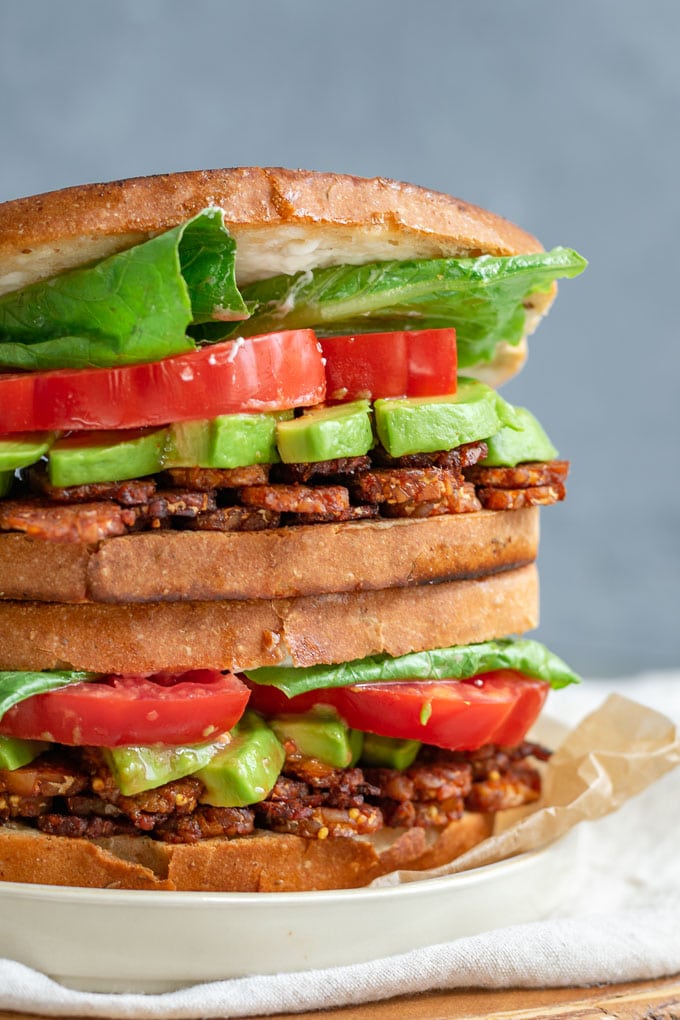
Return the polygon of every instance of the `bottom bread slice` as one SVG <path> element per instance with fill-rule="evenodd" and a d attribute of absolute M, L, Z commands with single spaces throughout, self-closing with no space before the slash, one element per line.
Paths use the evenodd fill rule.
<path fill-rule="evenodd" d="M 456 858 L 492 833 L 493 816 L 468 812 L 433 836 L 422 828 L 383 830 L 374 837 L 314 839 L 262 831 L 250 836 L 228 839 L 209 839 L 196 844 L 170 845 L 147 837 L 119 836 L 94 841 L 48 835 L 22 825 L 8 824 L 0 827 L 0 880 L 37 884 L 102 888 L 247 892 L 281 892 L 361 887 L 383 874 L 402 868 L 417 869 L 436 867 Z"/>
<path fill-rule="evenodd" d="M 249 669 L 283 662 L 300 666 L 352 660 L 374 654 L 402 655 L 410 651 L 478 642 L 531 630 L 538 623 L 538 575 L 534 564 L 483 578 L 414 587 L 269 600 L 72 605 L 28 602 L 0 602 L 0 670 L 40 670 L 69 667 L 105 673 L 150 673 L 164 669 L 185 670 L 196 668 Z"/>

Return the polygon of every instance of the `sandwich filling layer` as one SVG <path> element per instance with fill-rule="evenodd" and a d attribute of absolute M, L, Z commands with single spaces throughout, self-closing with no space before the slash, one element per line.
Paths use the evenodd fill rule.
<path fill-rule="evenodd" d="M 530 412 L 510 405 L 493 389 L 522 366 L 528 336 L 553 300 L 557 280 L 577 276 L 586 262 L 569 248 L 543 251 L 536 239 L 500 218 L 452 198 L 394 182 L 272 169 L 242 168 L 87 186 L 0 206 L 0 878 L 152 888 L 329 888 L 360 884 L 403 864 L 431 868 L 487 836 L 495 813 L 537 800 L 541 765 L 550 753 L 527 737 L 550 689 L 577 680 L 568 667 L 536 642 L 507 638 L 537 625 L 538 507 L 563 500 L 568 467 Z"/>

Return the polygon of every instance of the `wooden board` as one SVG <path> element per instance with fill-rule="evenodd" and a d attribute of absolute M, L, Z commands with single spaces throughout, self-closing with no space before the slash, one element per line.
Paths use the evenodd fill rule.
<path fill-rule="evenodd" d="M 603 1020 L 603 1015 L 621 1020 L 680 1020 L 680 975 L 658 981 L 604 986 L 593 988 L 515 989 L 489 991 L 461 990 L 450 992 L 436 992 L 320 1012 L 270 1015 L 266 1020 L 296 1020 L 303 1016 L 308 1020 L 325 1017 L 335 1020 Z M 48 1020 L 42 1015 L 0 1011 L 0 1020 Z M 250 1020 L 265 1020 L 255 1017 Z M 68 1017 L 62 1020 L 76 1020 Z"/>

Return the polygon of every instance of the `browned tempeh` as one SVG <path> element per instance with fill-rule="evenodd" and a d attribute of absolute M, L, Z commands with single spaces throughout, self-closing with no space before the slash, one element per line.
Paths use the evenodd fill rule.
<path fill-rule="evenodd" d="M 467 810 L 489 813 L 512 809 L 537 800 L 541 791 L 541 779 L 537 770 L 524 761 L 511 765 L 503 772 L 491 773 L 479 781 L 473 783 L 472 789 L 465 802 Z"/>
<path fill-rule="evenodd" d="M 25 532 L 29 536 L 59 542 L 77 542 L 94 544 L 108 537 L 124 535 L 133 527 L 137 519 L 137 509 L 123 508 L 112 502 L 102 502 L 56 505 L 34 500 L 0 501 L 0 530 Z"/>
<path fill-rule="evenodd" d="M 556 484 L 514 489 L 506 489 L 487 487 L 481 487 L 477 489 L 477 494 L 482 505 L 485 509 L 496 510 L 514 510 L 531 506 L 542 506 L 549 505 L 564 499 L 566 494 L 566 489 L 563 483 L 554 483 Z"/>
<path fill-rule="evenodd" d="M 554 460 L 545 462 L 529 462 L 520 464 L 514 467 L 490 467 L 477 465 L 467 469 L 465 473 L 467 478 L 479 485 L 510 489 L 525 488 L 538 486 L 551 485 L 565 481 L 569 470 L 569 461 L 563 460 Z"/>
<path fill-rule="evenodd" d="M 359 506 L 349 506 L 348 508 L 320 513 L 299 514 L 287 519 L 288 524 L 310 524 L 333 523 L 372 519 L 378 517 L 378 505 L 361 505 Z"/>
<path fill-rule="evenodd" d="M 189 525 L 194 529 L 201 531 L 259 531 L 278 527 L 280 523 L 280 514 L 271 510 L 239 506 L 219 507 L 212 511 L 199 513 Z"/>
<path fill-rule="evenodd" d="M 436 467 L 422 468 L 382 468 L 360 474 L 353 483 L 353 488 L 356 495 L 362 502 L 375 503 L 437 502 L 449 496 L 462 482 L 455 471 Z"/>
<path fill-rule="evenodd" d="M 474 465 L 481 459 L 487 456 L 488 449 L 487 444 L 482 441 L 476 441 L 461 445 L 450 450 L 411 454 L 395 458 L 391 457 L 383 447 L 376 447 L 371 453 L 371 458 L 375 464 L 386 467 L 407 468 L 440 467 L 459 472 L 463 469 Z"/>
<path fill-rule="evenodd" d="M 357 471 L 369 468 L 371 463 L 370 457 L 366 455 L 361 456 L 340 458 L 322 461 L 303 463 L 293 463 L 277 465 L 275 469 L 277 479 L 287 483 L 305 483 L 314 477 L 321 476 L 354 475 Z"/>
<path fill-rule="evenodd" d="M 156 493 L 146 506 L 142 508 L 144 516 L 152 520 L 162 520 L 168 517 L 180 517 L 195 518 L 199 513 L 216 510 L 216 500 L 214 492 L 174 490 L 164 490 Z"/>
<path fill-rule="evenodd" d="M 464 483 L 455 488 L 442 499 L 437 501 L 418 502 L 414 499 L 401 503 L 384 503 L 381 508 L 384 515 L 391 518 L 422 518 L 439 516 L 449 514 L 471 513 L 481 509 L 481 504 L 477 496 L 475 488 L 471 483 Z"/>
<path fill-rule="evenodd" d="M 305 514 L 334 513 L 349 509 L 349 492 L 344 486 L 319 486 L 311 487 L 297 484 L 287 485 L 256 485 L 239 490 L 239 498 L 244 504 L 280 512 L 288 512 Z"/>
<path fill-rule="evenodd" d="M 234 488 L 256 484 L 267 484 L 269 477 L 270 464 L 257 464 L 248 466 L 226 469 L 192 467 L 168 469 L 165 473 L 173 487 L 204 491 L 208 491 L 213 489 Z"/>
<path fill-rule="evenodd" d="M 46 496 L 54 503 L 79 503 L 111 499 L 114 502 L 129 506 L 147 503 L 157 488 L 155 478 L 136 479 L 119 481 L 92 483 L 63 487 L 52 485 L 42 465 L 36 465 L 27 472 L 29 485 L 32 490 Z"/>

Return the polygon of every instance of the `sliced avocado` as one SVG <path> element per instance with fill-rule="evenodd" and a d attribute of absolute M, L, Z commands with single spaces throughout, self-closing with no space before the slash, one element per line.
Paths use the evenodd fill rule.
<path fill-rule="evenodd" d="M 161 469 L 168 432 L 167 428 L 111 431 L 95 431 L 60 439 L 51 447 L 48 469 L 50 481 L 55 486 L 67 486 L 121 480 L 153 474 Z"/>
<path fill-rule="evenodd" d="M 175 467 L 234 468 L 263 463 L 275 463 L 279 461 L 276 443 L 277 422 L 293 417 L 292 410 L 272 413 L 250 413 L 223 415 L 212 419 L 177 423 L 170 426 L 164 466 Z"/>
<path fill-rule="evenodd" d="M 0 735 L 0 769 L 11 771 L 28 764 L 51 746 L 44 741 L 30 740 Z"/>
<path fill-rule="evenodd" d="M 30 465 L 39 460 L 49 449 L 56 439 L 56 434 L 52 432 L 42 432 L 38 433 L 18 433 L 10 437 L 0 439 L 0 472 L 10 471 Z"/>
<path fill-rule="evenodd" d="M 281 742 L 292 741 L 301 754 L 317 759 L 336 768 L 345 768 L 354 763 L 360 755 L 363 742 L 360 731 L 350 731 L 334 710 L 321 707 L 301 715 L 287 714 L 281 715 L 268 719 L 269 724 Z"/>
<path fill-rule="evenodd" d="M 414 453 L 453 449 L 462 444 L 484 439 L 496 433 L 504 425 L 516 428 L 516 419 L 513 408 L 488 386 L 474 380 L 460 379 L 457 394 L 437 397 L 385 399 L 376 400 L 374 407 L 377 433 L 382 444 L 391 456 L 397 457 Z"/>
<path fill-rule="evenodd" d="M 224 733 L 217 739 L 198 745 L 173 747 L 160 745 L 146 746 L 127 746 L 103 749 L 103 755 L 118 787 L 125 796 L 131 796 L 182 778 L 195 772 L 206 765 L 221 751 L 228 745 L 229 735 Z"/>
<path fill-rule="evenodd" d="M 245 806 L 265 799 L 275 784 L 285 759 L 284 749 L 272 730 L 261 717 L 251 711 L 247 711 L 232 732 L 233 738 L 231 743 L 211 759 L 210 763 L 196 772 L 196 776 L 205 786 L 200 802 L 221 807 L 236 807 Z"/>
<path fill-rule="evenodd" d="M 349 764 L 352 766 L 356 765 L 360 759 L 362 755 L 364 745 L 365 735 L 361 730 L 353 729 L 349 729 L 348 734 L 349 743 L 352 756 Z"/>
<path fill-rule="evenodd" d="M 362 764 L 374 767 L 379 767 L 403 770 L 409 767 L 415 759 L 421 746 L 420 741 L 387 737 L 367 732 L 364 737 L 364 745 L 361 760 Z"/>
<path fill-rule="evenodd" d="M 11 471 L 0 471 L 0 498 L 1 498 L 8 494 L 11 488 L 14 478 L 14 471 L 10 470 Z"/>
<path fill-rule="evenodd" d="M 559 454 L 537 419 L 525 408 L 516 407 L 515 410 L 520 426 L 519 430 L 505 426 L 501 427 L 497 433 L 487 439 L 488 455 L 480 463 L 486 466 L 508 466 L 513 467 L 522 462 L 551 460 Z"/>
<path fill-rule="evenodd" d="M 313 409 L 292 420 L 280 422 L 277 428 L 277 442 L 281 460 L 285 463 L 308 463 L 347 457 L 362 456 L 372 447 L 374 442 L 370 416 L 370 406 L 368 400 L 359 400 L 342 405 Z"/>

